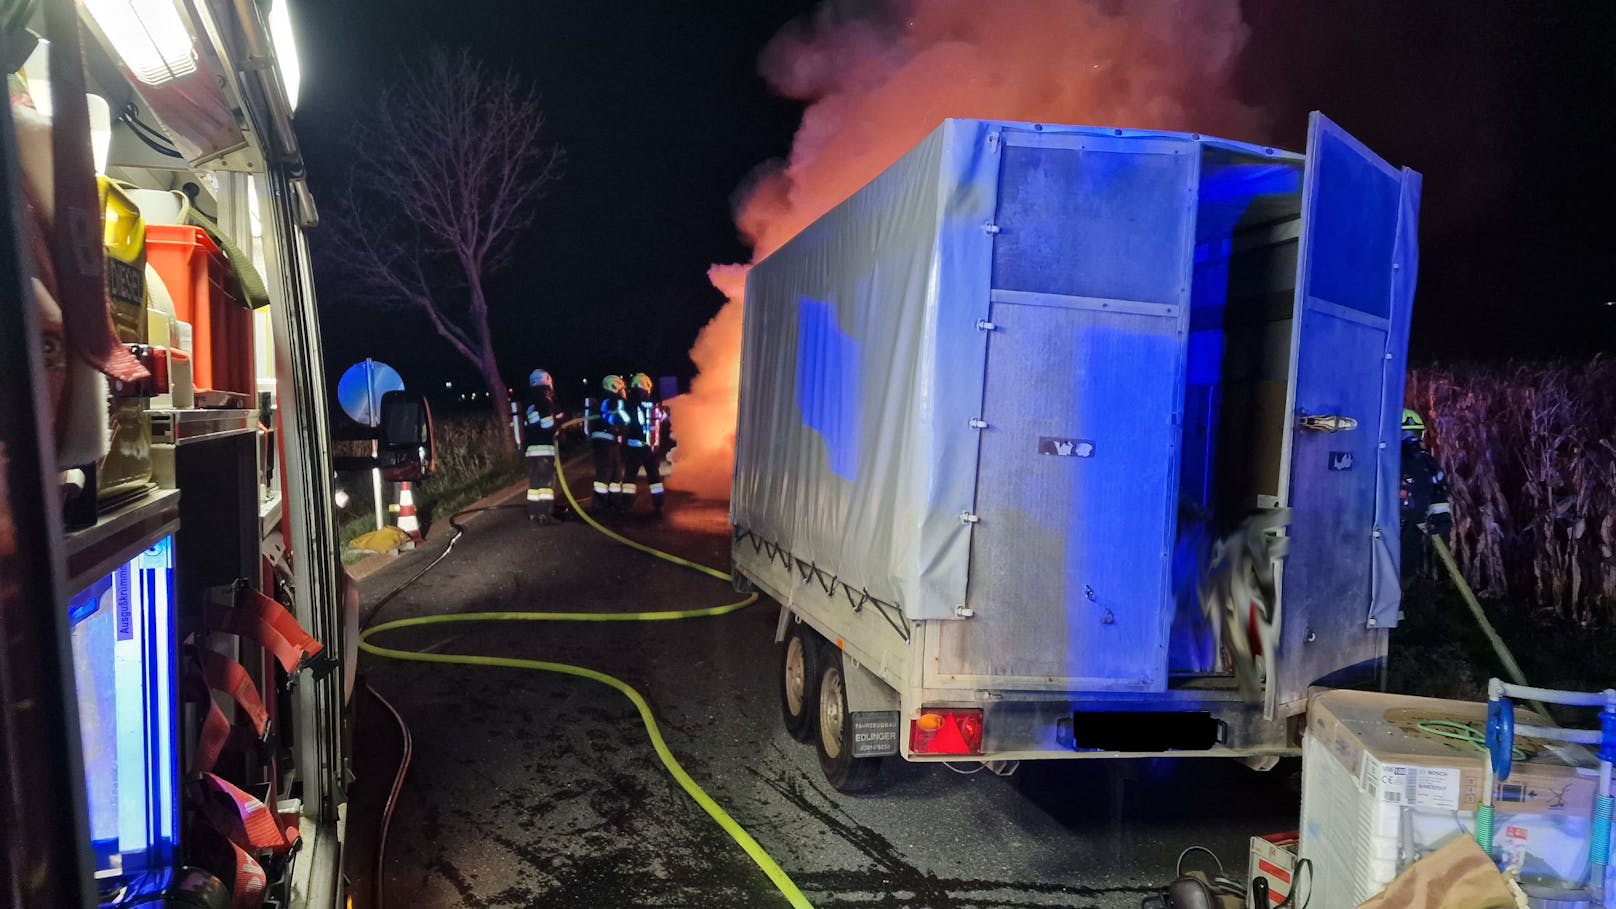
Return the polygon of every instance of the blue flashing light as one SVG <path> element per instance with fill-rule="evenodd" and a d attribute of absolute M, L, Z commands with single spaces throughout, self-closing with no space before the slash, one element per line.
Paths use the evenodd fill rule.
<path fill-rule="evenodd" d="M 1209 162 L 1199 184 L 1199 200 L 1202 205 L 1215 205 L 1231 203 L 1242 210 L 1257 196 L 1290 194 L 1300 192 L 1302 169 L 1297 163 L 1237 163 L 1222 165 Z"/>

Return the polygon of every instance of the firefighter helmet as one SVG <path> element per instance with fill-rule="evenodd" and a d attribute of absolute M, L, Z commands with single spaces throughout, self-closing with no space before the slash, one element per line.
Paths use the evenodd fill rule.
<path fill-rule="evenodd" d="M 1420 414 L 1412 409 L 1404 408 L 1402 417 L 1401 428 L 1405 435 L 1412 435 L 1416 437 L 1423 436 L 1426 428 L 1424 421 Z"/>
<path fill-rule="evenodd" d="M 541 387 L 553 389 L 554 385 L 551 375 L 546 371 L 542 369 L 534 369 L 529 377 L 529 387 Z"/>
<path fill-rule="evenodd" d="M 651 379 L 647 374 L 641 372 L 633 375 L 629 382 L 630 386 L 639 388 L 643 392 L 647 394 L 651 393 L 653 389 L 653 383 Z"/>
<path fill-rule="evenodd" d="M 602 386 L 605 391 L 610 394 L 621 394 L 626 388 L 623 378 L 615 374 L 606 376 L 603 381 Z"/>

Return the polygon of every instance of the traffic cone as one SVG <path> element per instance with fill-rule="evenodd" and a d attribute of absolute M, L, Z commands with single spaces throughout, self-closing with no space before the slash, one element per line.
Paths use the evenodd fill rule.
<path fill-rule="evenodd" d="M 410 484 L 409 482 L 401 482 L 399 494 L 398 528 L 409 535 L 412 540 L 418 543 L 422 540 L 419 522 L 417 517 Z"/>

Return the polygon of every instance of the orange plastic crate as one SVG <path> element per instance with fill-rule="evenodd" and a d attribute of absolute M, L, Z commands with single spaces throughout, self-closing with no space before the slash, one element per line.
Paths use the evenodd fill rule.
<path fill-rule="evenodd" d="M 198 391 L 213 390 L 246 395 L 248 401 L 253 400 L 255 388 L 253 329 L 251 312 L 239 305 L 231 289 L 233 284 L 225 256 L 203 230 L 191 226 L 146 225 L 147 261 L 158 273 L 173 298 L 176 318 L 193 325 L 192 378 Z"/>

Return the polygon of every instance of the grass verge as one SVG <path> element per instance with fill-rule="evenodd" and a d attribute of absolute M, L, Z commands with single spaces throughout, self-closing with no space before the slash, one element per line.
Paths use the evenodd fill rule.
<path fill-rule="evenodd" d="M 1504 676 L 1502 666 L 1454 587 L 1446 578 L 1418 580 L 1405 596 L 1403 621 L 1390 633 L 1389 686 L 1391 691 L 1432 697 L 1485 700 L 1487 679 Z M 1616 684 L 1609 655 L 1616 644 L 1616 629 L 1587 627 L 1542 608 L 1527 608 L 1496 598 L 1482 598 L 1483 609 L 1515 657 L 1530 684 L 1567 690 L 1596 691 Z"/>
<path fill-rule="evenodd" d="M 435 469 L 430 479 L 413 487 L 413 499 L 424 529 L 435 517 L 444 519 L 477 500 L 521 479 L 524 467 L 507 428 L 486 415 L 463 415 L 447 418 L 435 424 Z M 353 539 L 376 529 L 373 492 L 369 473 L 343 477 L 337 485 L 348 495 L 347 505 L 339 511 L 337 532 L 345 564 L 350 564 L 370 554 L 348 548 Z M 396 502 L 396 492 L 389 483 L 382 490 L 387 503 Z M 396 523 L 396 514 L 390 509 L 383 511 L 388 524 Z"/>

